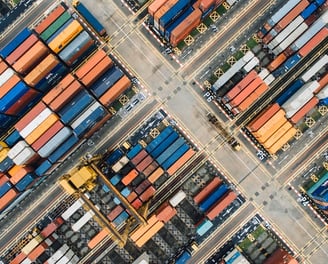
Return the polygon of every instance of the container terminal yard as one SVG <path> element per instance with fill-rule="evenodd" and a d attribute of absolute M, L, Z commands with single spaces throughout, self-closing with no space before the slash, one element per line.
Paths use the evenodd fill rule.
<path fill-rule="evenodd" d="M 328 148 L 327 144 L 328 78 L 328 0 L 238 0 L 129 0 L 77 1 L 23 0 L 5 3 L 9 12 L 0 22 L 0 215 L 0 263 L 266 263 L 286 263 L 325 264 L 328 257 L 327 229 L 328 217 Z"/>

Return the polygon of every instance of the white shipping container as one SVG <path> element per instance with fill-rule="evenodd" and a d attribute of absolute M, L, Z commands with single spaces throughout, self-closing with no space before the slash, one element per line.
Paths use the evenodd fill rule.
<path fill-rule="evenodd" d="M 51 246 L 53 242 L 52 241 L 50 238 L 46 238 L 48 239 L 45 239 L 45 243 L 49 246 Z"/>
<path fill-rule="evenodd" d="M 255 56 L 252 51 L 249 51 L 245 53 L 245 55 L 240 59 L 243 60 L 246 64 L 248 62 Z"/>
<path fill-rule="evenodd" d="M 275 77 L 271 74 L 269 74 L 264 80 L 264 82 L 268 85 L 270 85 L 275 79 Z"/>
<path fill-rule="evenodd" d="M 57 250 L 47 261 L 48 264 L 55 264 L 66 252 L 69 248 L 67 245 L 68 244 L 65 244 Z"/>
<path fill-rule="evenodd" d="M 71 129 L 67 127 L 63 127 L 60 131 L 49 140 L 42 148 L 38 150 L 38 154 L 42 157 L 45 158 L 51 155 L 51 153 L 55 151 L 72 133 Z"/>
<path fill-rule="evenodd" d="M 0 86 L 1 86 L 9 80 L 9 78 L 10 78 L 14 75 L 14 71 L 10 68 L 6 69 L 0 76 Z"/>
<path fill-rule="evenodd" d="M 231 6 L 237 2 L 237 0 L 226 0 L 227 3 Z"/>
<path fill-rule="evenodd" d="M 258 75 L 263 81 L 269 74 L 270 73 L 267 68 L 263 68 L 259 74 Z"/>
<path fill-rule="evenodd" d="M 259 59 L 257 57 L 253 57 L 244 67 L 244 69 L 247 73 L 251 71 L 253 68 L 259 64 Z"/>
<path fill-rule="evenodd" d="M 284 40 L 304 21 L 304 19 L 300 16 L 298 16 L 284 29 L 268 44 L 268 47 L 272 50 Z"/>
<path fill-rule="evenodd" d="M 69 219 L 79 208 L 81 208 L 84 203 L 84 201 L 80 198 L 77 200 L 68 208 L 61 214 L 61 216 L 65 221 Z"/>
<path fill-rule="evenodd" d="M 72 225 L 72 230 L 76 232 L 80 230 L 94 215 L 94 212 L 91 210 L 90 210 L 84 214 L 77 222 Z"/>
<path fill-rule="evenodd" d="M 80 261 L 79 260 L 78 256 L 74 255 L 73 257 L 69 262 L 69 264 L 76 264 Z"/>
<path fill-rule="evenodd" d="M 169 203 L 174 207 L 176 207 L 181 201 L 185 199 L 186 195 L 186 193 L 182 190 L 181 190 L 177 192 L 173 197 L 169 199 Z"/>
<path fill-rule="evenodd" d="M 24 148 L 28 147 L 28 144 L 23 140 L 22 140 L 18 142 L 8 151 L 8 154 L 7 154 L 9 158 L 14 159 L 19 153 L 23 151 Z"/>
<path fill-rule="evenodd" d="M 323 88 L 322 88 L 320 92 L 316 95 L 318 99 L 324 99 L 328 97 L 328 85 L 327 85 Z"/>
<path fill-rule="evenodd" d="M 129 161 L 129 159 L 125 156 L 123 156 L 120 160 L 113 165 L 112 168 L 114 172 L 117 172 L 125 166 Z"/>
<path fill-rule="evenodd" d="M 285 15 L 289 13 L 289 11 L 297 5 L 301 0 L 290 0 L 273 15 L 268 21 L 268 23 L 272 26 L 273 26 L 281 20 Z"/>
<path fill-rule="evenodd" d="M 25 147 L 23 151 L 18 154 L 13 160 L 13 162 L 17 165 L 21 165 L 28 164 L 31 159 L 32 159 L 36 156 L 36 152 L 31 148 L 29 147 Z"/>
<path fill-rule="evenodd" d="M 27 258 L 25 259 L 21 262 L 19 263 L 22 264 L 29 264 L 33 262 L 28 258 Z"/>
<path fill-rule="evenodd" d="M 55 264 L 64 264 L 68 263 L 70 259 L 74 256 L 74 253 L 71 249 L 67 251 L 66 254 Z"/>
<path fill-rule="evenodd" d="M 24 138 L 25 138 L 35 129 L 45 120 L 52 114 L 52 111 L 48 108 L 46 108 L 40 113 L 25 127 L 20 131 L 19 132 L 20 135 Z"/>
<path fill-rule="evenodd" d="M 318 60 L 302 75 L 301 79 L 305 82 L 306 82 L 312 78 L 316 73 L 328 63 L 328 55 L 326 54 L 323 56 Z"/>
<path fill-rule="evenodd" d="M 78 127 L 81 123 L 91 115 L 93 111 L 97 109 L 100 105 L 101 106 L 99 102 L 95 102 L 89 106 L 80 116 L 71 123 L 71 127 L 74 129 Z"/>

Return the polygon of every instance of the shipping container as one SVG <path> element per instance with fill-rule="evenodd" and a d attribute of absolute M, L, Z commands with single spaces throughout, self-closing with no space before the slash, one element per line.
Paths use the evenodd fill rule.
<path fill-rule="evenodd" d="M 169 199 L 169 203 L 174 207 L 175 207 L 186 198 L 186 193 L 182 190 L 180 190 Z"/>
<path fill-rule="evenodd" d="M 110 181 L 114 186 L 118 184 L 120 181 L 122 177 L 121 175 L 117 174 L 113 176 L 110 180 Z"/>
<path fill-rule="evenodd" d="M 67 154 L 68 153 L 70 152 L 75 145 L 79 142 L 79 138 L 78 138 L 73 134 L 61 144 L 48 158 L 50 162 L 54 164 L 55 163 L 59 161 L 63 161 L 63 160 Z"/>
<path fill-rule="evenodd" d="M 185 264 L 187 263 L 190 258 L 191 260 L 191 254 L 186 250 L 175 260 L 175 264 Z"/>
<path fill-rule="evenodd" d="M 64 222 L 64 220 L 60 217 L 59 217 L 45 227 L 40 233 L 44 239 L 48 237 L 58 229 Z"/>
<path fill-rule="evenodd" d="M 158 220 L 163 222 L 166 223 L 171 220 L 171 218 L 175 216 L 177 214 L 177 210 L 173 207 L 166 203 L 165 203 L 157 210 L 156 215 L 156 216 Z"/>
<path fill-rule="evenodd" d="M 174 152 L 178 150 L 185 142 L 186 141 L 182 138 L 179 138 L 171 144 L 166 150 L 161 153 L 161 155 L 156 158 L 156 161 L 161 165 L 171 156 L 172 156 Z"/>
<path fill-rule="evenodd" d="M 8 182 L 6 182 L 1 185 L 0 186 L 0 198 L 4 195 L 5 195 L 6 192 L 10 190 L 12 186 L 10 182 L 6 181 Z"/>
<path fill-rule="evenodd" d="M 292 124 L 290 122 L 286 121 L 276 132 L 272 133 L 272 135 L 264 142 L 260 142 L 265 148 L 269 148 L 270 147 L 280 138 L 292 127 Z"/>
<path fill-rule="evenodd" d="M 253 131 L 252 133 L 255 137 L 260 138 L 261 136 L 261 138 L 268 133 L 274 133 L 275 130 L 273 130 L 277 123 L 279 123 L 284 120 L 285 120 L 285 113 L 283 109 L 281 109 L 277 112 L 269 119 L 256 131 Z"/>
<path fill-rule="evenodd" d="M 39 159 L 39 157 L 35 151 L 31 148 L 29 147 L 25 147 L 22 152 L 20 152 L 14 159 L 13 157 L 13 162 L 17 165 L 24 165 L 31 164 L 35 162 Z"/>
<path fill-rule="evenodd" d="M 6 58 L 6 61 L 11 65 L 12 65 L 26 52 L 38 41 L 38 39 L 36 35 L 33 34 L 30 36 L 24 41 Z"/>
<path fill-rule="evenodd" d="M 39 177 L 41 177 L 50 174 L 48 173 L 47 173 L 50 169 L 52 166 L 52 164 L 47 160 L 43 161 L 35 170 L 35 174 Z"/>
<path fill-rule="evenodd" d="M 190 148 L 179 158 L 167 169 L 167 173 L 171 176 L 172 175 L 184 165 L 195 153 L 196 152 L 192 149 Z"/>
<path fill-rule="evenodd" d="M 132 164 L 136 166 L 138 164 L 149 154 L 143 149 L 144 150 L 142 150 L 132 159 L 131 160 Z"/>
<path fill-rule="evenodd" d="M 306 43 L 306 44 L 301 47 L 299 51 L 300 56 L 304 57 L 308 54 L 320 43 L 328 36 L 328 29 L 325 27 L 324 27 L 309 40 Z"/>
<path fill-rule="evenodd" d="M 276 154 L 277 151 L 285 144 L 291 139 L 293 138 L 297 131 L 297 130 L 293 127 L 286 132 L 286 134 L 281 137 L 274 145 L 267 149 L 267 151 L 271 154 Z"/>
<path fill-rule="evenodd" d="M 33 173 L 33 168 L 28 166 L 24 167 L 22 166 L 14 166 L 10 171 L 9 169 L 9 173 L 11 176 L 10 181 L 11 183 L 16 185 L 25 175 Z"/>
<path fill-rule="evenodd" d="M 150 155 L 154 158 L 156 159 L 158 157 L 175 141 L 179 138 L 179 134 L 175 131 L 172 130 L 168 137 L 164 140 L 154 149 L 150 152 Z"/>
<path fill-rule="evenodd" d="M 131 204 L 137 211 L 143 204 L 143 202 L 138 198 L 136 198 Z"/>
<path fill-rule="evenodd" d="M 53 10 L 52 10 L 50 14 L 37 25 L 33 30 L 39 34 L 40 34 L 45 30 L 52 24 L 53 24 L 58 17 L 60 17 L 61 14 L 65 12 L 65 9 L 62 4 L 60 4 Z"/>
<path fill-rule="evenodd" d="M 143 172 L 153 161 L 152 157 L 148 155 L 147 157 L 146 157 L 139 163 L 138 164 L 136 167 L 136 168 L 139 172 Z"/>
<path fill-rule="evenodd" d="M 18 191 L 22 192 L 28 189 L 34 184 L 35 180 L 34 174 L 26 174 L 15 186 Z"/>
<path fill-rule="evenodd" d="M 24 148 L 28 147 L 28 144 L 24 141 L 22 140 L 18 142 L 8 151 L 8 149 L 5 149 L 6 153 L 5 155 L 7 156 L 7 154 L 9 158 L 13 158 L 17 156 Z"/>
<path fill-rule="evenodd" d="M 15 129 L 4 139 L 4 142 L 9 146 L 7 147 L 12 147 L 14 145 L 20 140 L 23 139 L 20 136 L 19 132 Z"/>
<path fill-rule="evenodd" d="M 0 99 L 0 112 L 9 114 L 7 112 L 8 108 L 9 109 L 23 96 L 30 90 L 23 82 L 19 82 L 4 96 Z"/>
<path fill-rule="evenodd" d="M 131 82 L 129 78 L 125 75 L 121 78 L 109 89 L 99 98 L 99 100 L 104 106 L 108 106 L 112 103 L 127 89 L 131 86 Z"/>
<path fill-rule="evenodd" d="M 219 186 L 208 196 L 199 204 L 199 209 L 204 212 L 205 212 L 211 208 L 216 202 L 218 200 L 228 191 L 228 189 L 227 185 L 223 184 L 222 184 Z"/>
<path fill-rule="evenodd" d="M 287 58 L 285 54 L 283 53 L 282 53 L 276 57 L 267 67 L 267 69 L 271 72 L 272 72 L 278 68 L 281 64 L 285 62 Z"/>
<path fill-rule="evenodd" d="M 126 211 L 123 211 L 120 215 L 113 220 L 113 224 L 117 227 L 122 224 L 128 219 L 129 215 Z"/>
<path fill-rule="evenodd" d="M 14 188 L 12 189 L 11 189 L 7 192 L 6 193 L 3 197 L 0 198 L 0 211 L 4 210 L 18 195 L 18 193 Z"/>
<path fill-rule="evenodd" d="M 130 237 L 132 241 L 136 241 L 152 226 L 158 221 L 155 214 L 154 213 L 147 221 L 147 225 L 140 225 L 132 232 Z"/>
<path fill-rule="evenodd" d="M 94 215 L 94 212 L 91 210 L 90 210 L 86 212 L 77 222 L 73 224 L 71 228 L 72 228 L 73 231 L 76 232 L 80 230 Z"/>
<path fill-rule="evenodd" d="M 40 33 L 40 38 L 44 41 L 48 43 L 55 37 L 53 37 L 56 33 L 57 35 L 69 24 L 65 24 L 72 18 L 71 16 L 68 12 L 64 12 L 41 34 Z"/>
<path fill-rule="evenodd" d="M 127 196 L 127 201 L 130 203 L 136 199 L 138 195 L 133 191 Z"/>
<path fill-rule="evenodd" d="M 148 167 L 143 170 L 143 173 L 145 177 L 147 177 L 158 168 L 158 165 L 156 161 L 153 161 Z"/>
<path fill-rule="evenodd" d="M 126 155 L 130 160 L 134 158 L 142 149 L 142 147 L 139 143 L 137 144 L 128 151 Z"/>
<path fill-rule="evenodd" d="M 168 0 L 155 0 L 157 1 L 153 1 L 148 7 L 148 13 L 151 15 L 149 16 L 154 16 L 155 12 L 159 10 Z"/>
<path fill-rule="evenodd" d="M 149 153 L 151 153 L 157 146 L 161 144 L 163 140 L 164 140 L 173 132 L 173 128 L 170 126 L 168 126 L 154 139 L 147 145 L 146 150 Z"/>
<path fill-rule="evenodd" d="M 309 81 L 312 77 L 326 65 L 327 65 L 328 61 L 328 55 L 324 54 L 326 55 L 324 55 L 313 63 L 311 66 L 312 67 L 307 68 L 306 72 L 301 76 L 301 79 L 305 82 Z"/>
<path fill-rule="evenodd" d="M 248 73 L 249 72 L 258 65 L 259 65 L 259 61 L 260 62 L 258 58 L 256 57 L 254 57 L 243 67 L 244 71 Z"/>
<path fill-rule="evenodd" d="M 69 249 L 71 250 L 68 250 L 62 258 L 57 262 L 55 263 L 58 264 L 64 264 L 71 263 L 70 259 L 74 256 L 74 254 L 73 250 Z"/>
<path fill-rule="evenodd" d="M 31 30 L 29 28 L 25 28 L 17 34 L 8 44 L 0 50 L 0 54 L 2 58 L 4 58 L 8 57 L 10 53 L 11 53 L 25 40 L 32 34 Z"/>
<path fill-rule="evenodd" d="M 112 170 L 117 173 L 118 172 L 129 162 L 129 159 L 125 156 L 124 156 L 112 166 Z"/>
<path fill-rule="evenodd" d="M 305 20 L 309 18 L 318 8 L 318 6 L 314 3 L 312 3 L 304 9 L 301 13 L 300 16 Z"/>
<path fill-rule="evenodd" d="M 137 177 L 138 173 L 135 169 L 134 169 L 130 171 L 127 175 L 122 178 L 122 183 L 127 186 L 128 185 Z"/>
<path fill-rule="evenodd" d="M 120 159 L 123 155 L 123 153 L 121 149 L 117 148 L 117 149 L 109 154 L 109 155 L 106 159 L 106 163 L 110 166 L 111 166 Z"/>
<path fill-rule="evenodd" d="M 93 69 L 95 65 L 96 65 L 107 56 L 106 52 L 104 50 L 100 49 L 91 56 L 81 67 L 76 70 L 75 75 L 80 79 L 81 79 Z"/>
<path fill-rule="evenodd" d="M 66 245 L 68 244 L 64 244 L 44 263 L 49 264 L 55 264 L 59 259 L 60 261 L 60 257 L 61 259 L 69 249 L 70 248 Z"/>
<path fill-rule="evenodd" d="M 109 236 L 111 232 L 107 229 L 109 228 L 104 227 L 102 230 L 93 237 L 92 238 L 88 243 L 88 245 L 89 249 L 93 249 L 94 248 L 100 243 L 108 236 Z"/>
<path fill-rule="evenodd" d="M 113 65 L 113 61 L 107 56 L 105 56 L 100 62 L 93 66 L 93 68 L 85 75 L 80 79 L 83 84 L 88 87 L 89 87 L 100 78 L 102 78 L 102 75 L 106 73 L 112 66 Z"/>
<path fill-rule="evenodd" d="M 0 85 L 1 87 L 5 85 L 8 80 L 13 77 L 14 73 L 14 72 L 11 68 L 7 68 L 0 76 Z M 1 97 L 2 97 L 11 89 L 9 89 L 4 92 L 3 90 L 1 93 Z"/>
<path fill-rule="evenodd" d="M 157 221 L 153 226 L 148 229 L 146 233 L 145 233 L 135 242 L 136 246 L 141 247 L 157 233 L 164 225 L 164 223 L 160 221 Z"/>
<path fill-rule="evenodd" d="M 147 179 L 144 180 L 136 187 L 134 191 L 139 195 L 147 188 L 151 185 L 151 182 Z"/>
<path fill-rule="evenodd" d="M 122 196 L 126 198 L 131 192 L 131 191 L 128 187 L 124 187 L 120 192 Z"/>
<path fill-rule="evenodd" d="M 19 264 L 27 257 L 26 254 L 25 254 L 21 252 L 17 255 L 16 255 L 14 259 L 10 261 L 10 264 Z"/>
<path fill-rule="evenodd" d="M 83 28 L 80 23 L 76 20 L 73 20 L 57 37 L 48 44 L 49 48 L 56 53 L 58 53 L 72 41 L 83 29 Z"/>
<path fill-rule="evenodd" d="M 121 211 L 122 213 L 124 209 L 121 205 L 116 205 L 110 212 L 107 216 L 107 218 L 111 221 L 113 221 L 120 213 L 121 215 Z"/>
<path fill-rule="evenodd" d="M 139 197 L 139 198 L 142 202 L 146 202 L 152 197 L 153 197 L 156 191 L 156 190 L 153 186 L 149 186 Z"/>
<path fill-rule="evenodd" d="M 24 254 L 28 255 L 37 245 L 43 241 L 43 239 L 41 235 L 40 234 L 36 236 L 29 241 L 21 250 Z"/>
<path fill-rule="evenodd" d="M 23 55 L 14 63 L 12 67 L 19 73 L 23 75 L 25 75 L 29 72 L 39 63 L 49 54 L 49 49 L 40 41 L 38 41 Z"/>
<path fill-rule="evenodd" d="M 203 220 L 201 224 L 197 226 L 196 231 L 196 232 L 199 236 L 203 236 L 205 234 L 212 228 L 213 224 L 212 222 L 207 219 L 206 219 L 204 220 Z"/>
<path fill-rule="evenodd" d="M 14 166 L 14 164 L 13 160 L 8 157 L 7 157 L 1 161 L 0 164 L 0 172 L 7 172 L 10 168 Z"/>
<path fill-rule="evenodd" d="M 216 177 L 214 177 L 204 188 L 193 197 L 194 202 L 197 204 L 198 204 L 201 202 L 211 193 L 222 183 L 222 180 L 220 178 Z"/>
<path fill-rule="evenodd" d="M 190 149 L 189 145 L 185 144 L 183 144 L 180 148 L 175 151 L 165 162 L 161 165 L 164 170 L 166 170 L 172 166 L 175 162 L 182 157 L 184 153 L 185 153 Z"/>
<path fill-rule="evenodd" d="M 301 87 L 303 86 L 304 82 L 302 80 L 298 79 L 288 86 L 278 97 L 275 101 L 281 106 L 283 104 Z"/>
<path fill-rule="evenodd" d="M 156 180 L 160 178 L 164 173 L 163 169 L 159 167 L 159 168 L 156 169 L 147 179 L 152 183 L 156 182 Z"/>
<path fill-rule="evenodd" d="M 170 38 L 170 44 L 174 47 L 175 47 L 190 34 L 191 31 L 199 25 L 201 20 L 202 12 L 197 8 L 176 27 L 171 31 Z"/>
<path fill-rule="evenodd" d="M 104 36 L 106 35 L 106 31 L 104 27 L 103 26 L 93 14 L 79 1 L 75 1 L 74 6 L 77 10 L 83 17 L 86 21 L 100 36 Z"/>
<path fill-rule="evenodd" d="M 108 89 L 110 90 L 113 97 L 111 102 L 117 98 L 120 94 L 121 93 L 117 93 L 123 88 L 120 85 L 115 87 L 112 86 L 116 83 L 122 78 L 124 74 L 123 73 L 120 69 L 114 66 L 115 67 L 110 68 L 107 72 L 98 79 L 94 85 L 92 85 L 91 89 L 94 95 L 98 98 L 105 93 Z M 124 83 L 130 81 L 128 80 L 124 80 Z M 126 77 L 125 75 L 126 79 L 129 79 Z"/>
<path fill-rule="evenodd" d="M 154 15 L 153 23 L 154 23 L 153 25 L 156 30 L 159 30 L 159 22 L 160 18 L 174 6 L 178 1 L 179 0 L 169 0 L 157 10 Z"/>

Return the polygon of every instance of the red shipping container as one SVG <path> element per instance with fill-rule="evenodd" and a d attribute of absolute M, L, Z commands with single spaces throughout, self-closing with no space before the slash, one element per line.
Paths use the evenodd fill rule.
<path fill-rule="evenodd" d="M 28 254 L 28 258 L 32 261 L 35 261 L 48 247 L 48 245 L 44 242 L 42 242 Z"/>
<path fill-rule="evenodd" d="M 213 220 L 228 206 L 237 198 L 237 194 L 232 191 L 230 191 L 230 192 L 219 200 L 210 210 L 206 215 L 209 219 L 209 220 Z"/>
<path fill-rule="evenodd" d="M 154 161 L 144 170 L 143 171 L 143 175 L 144 173 L 145 177 L 148 177 L 154 170 L 158 168 L 158 165 L 156 161 Z"/>
<path fill-rule="evenodd" d="M 42 102 L 40 102 L 36 105 L 26 114 L 15 124 L 15 128 L 19 131 L 20 131 L 26 127 L 31 121 L 32 120 L 46 108 L 46 105 Z"/>
<path fill-rule="evenodd" d="M 200 3 L 199 7 L 202 11 L 204 13 L 207 11 L 215 4 L 216 0 L 201 0 Z"/>
<path fill-rule="evenodd" d="M 28 105 L 36 98 L 41 94 L 37 91 L 32 89 L 29 89 L 21 98 L 17 100 L 15 104 L 10 107 L 5 113 L 9 115 L 19 115 L 22 110 Z"/>
<path fill-rule="evenodd" d="M 312 99 L 308 101 L 305 105 L 303 105 L 299 111 L 294 114 L 289 120 L 294 124 L 297 124 L 300 120 L 304 118 L 306 114 L 310 112 L 319 102 L 318 98 L 317 97 L 313 97 Z"/>
<path fill-rule="evenodd" d="M 153 186 L 149 186 L 139 197 L 141 201 L 142 200 L 144 202 L 148 201 L 151 197 L 153 197 L 156 191 L 156 190 Z"/>
<path fill-rule="evenodd" d="M 57 132 L 63 128 L 65 126 L 60 122 L 62 121 L 58 120 L 43 134 L 30 146 L 36 151 L 37 151 L 49 141 L 53 136 L 57 134 Z"/>
<path fill-rule="evenodd" d="M 131 160 L 132 164 L 136 166 L 138 164 L 149 154 L 143 149 L 132 159 Z"/>
<path fill-rule="evenodd" d="M 48 28 L 60 15 L 64 13 L 65 9 L 60 3 L 48 16 L 37 25 L 34 29 L 38 34 L 40 34 Z"/>
<path fill-rule="evenodd" d="M 232 107 L 234 107 L 238 105 L 248 97 L 251 93 L 255 91 L 257 87 L 259 87 L 263 82 L 264 81 L 260 78 L 258 77 L 255 79 L 240 92 L 236 97 L 232 99 L 229 103 Z"/>
<path fill-rule="evenodd" d="M 41 235 L 45 238 L 46 238 L 50 235 L 55 231 L 56 231 L 58 227 L 56 223 L 53 222 L 49 224 L 41 231 Z"/>
<path fill-rule="evenodd" d="M 328 33 L 328 29 L 325 27 L 324 27 L 302 47 L 299 51 L 299 53 L 301 57 L 305 57 L 308 54 L 320 43 L 327 37 Z"/>
<path fill-rule="evenodd" d="M 0 74 L 1 74 L 8 68 L 7 64 L 3 61 L 1 59 L 0 66 Z"/>
<path fill-rule="evenodd" d="M 127 199 L 130 204 L 133 200 L 135 200 L 135 197 L 136 199 L 138 195 L 133 191 L 127 196 L 126 200 Z"/>
<path fill-rule="evenodd" d="M 153 161 L 152 157 L 149 155 L 143 159 L 136 167 L 136 169 L 140 172 L 142 172 L 146 167 L 150 165 Z"/>
<path fill-rule="evenodd" d="M 258 115 L 247 125 L 247 128 L 251 131 L 256 131 L 260 128 L 272 117 L 280 110 L 280 106 L 276 103 L 267 107 Z"/>
<path fill-rule="evenodd" d="M 140 208 L 141 207 L 143 203 L 142 202 L 139 198 L 136 198 L 131 204 L 136 210 Z"/>
<path fill-rule="evenodd" d="M 113 221 L 124 209 L 121 205 L 117 205 L 107 216 L 107 218 L 111 221 Z"/>
<path fill-rule="evenodd" d="M 216 177 L 214 177 L 214 179 L 207 184 L 200 192 L 195 195 L 193 199 L 196 204 L 198 204 L 201 202 L 212 192 L 220 185 L 221 185 L 222 181 L 220 178 Z"/>
<path fill-rule="evenodd" d="M 171 218 L 175 216 L 177 212 L 176 209 L 171 206 L 167 204 L 163 204 L 165 205 L 161 206 L 159 210 L 157 210 L 156 216 L 159 221 L 164 221 L 162 222 L 166 223 L 171 220 Z"/>
<path fill-rule="evenodd" d="M 19 264 L 26 258 L 26 254 L 25 254 L 21 252 L 22 253 L 19 253 L 11 262 L 10 260 L 10 264 Z"/>
<path fill-rule="evenodd" d="M 135 190 L 135 192 L 139 195 L 149 186 L 151 185 L 150 181 L 146 179 L 142 182 L 141 182 Z"/>
<path fill-rule="evenodd" d="M 9 78 L 9 80 L 0 87 L 0 98 L 1 98 L 11 90 L 21 79 L 15 74 L 13 76 Z"/>
<path fill-rule="evenodd" d="M 89 58 L 87 62 L 82 65 L 75 73 L 76 76 L 80 79 L 82 78 L 97 64 L 105 57 L 107 56 L 106 52 L 101 49 L 100 49 Z"/>

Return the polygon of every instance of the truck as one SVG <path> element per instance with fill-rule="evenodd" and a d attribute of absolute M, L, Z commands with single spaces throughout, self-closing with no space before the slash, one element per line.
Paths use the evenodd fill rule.
<path fill-rule="evenodd" d="M 214 114 L 210 113 L 208 113 L 207 116 L 208 120 L 213 124 L 219 133 L 225 137 L 228 143 L 232 148 L 232 149 L 236 151 L 240 151 L 241 147 L 241 145 L 237 140 L 237 139 L 230 134 L 221 124 L 219 120 L 216 118 Z"/>

